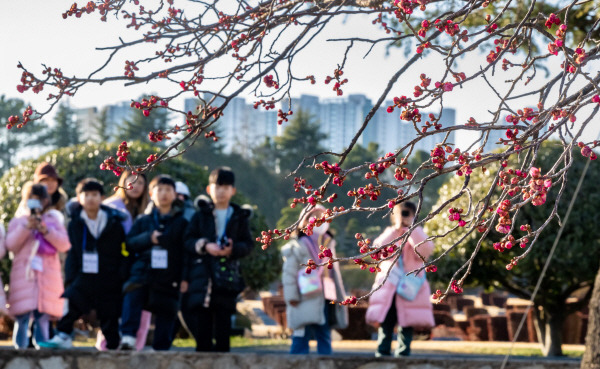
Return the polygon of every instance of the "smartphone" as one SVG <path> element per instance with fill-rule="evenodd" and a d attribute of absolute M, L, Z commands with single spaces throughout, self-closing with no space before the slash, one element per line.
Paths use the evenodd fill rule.
<path fill-rule="evenodd" d="M 226 236 L 223 236 L 218 242 L 220 249 L 224 249 L 228 244 L 229 240 Z"/>
<path fill-rule="evenodd" d="M 29 208 L 32 215 L 37 215 L 41 212 L 42 208 L 42 206 L 41 202 L 37 199 L 28 199 L 27 202 L 27 207 Z"/>

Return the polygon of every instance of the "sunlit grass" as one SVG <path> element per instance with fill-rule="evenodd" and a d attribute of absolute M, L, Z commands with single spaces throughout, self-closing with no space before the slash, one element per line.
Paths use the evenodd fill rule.
<path fill-rule="evenodd" d="M 290 345 L 290 341 L 285 339 L 268 339 L 248 338 L 236 336 L 231 338 L 230 344 L 232 348 L 257 347 L 262 347 L 269 346 L 276 347 L 278 346 L 283 348 Z M 186 339 L 175 339 L 173 345 L 176 347 L 187 348 L 191 347 L 195 347 L 195 341 L 191 338 Z"/>

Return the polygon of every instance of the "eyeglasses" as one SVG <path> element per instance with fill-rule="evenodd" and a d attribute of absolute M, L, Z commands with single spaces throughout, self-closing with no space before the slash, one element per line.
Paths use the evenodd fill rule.
<path fill-rule="evenodd" d="M 404 217 L 408 217 L 412 214 L 411 213 L 409 210 L 402 210 L 401 213 L 402 216 Z"/>

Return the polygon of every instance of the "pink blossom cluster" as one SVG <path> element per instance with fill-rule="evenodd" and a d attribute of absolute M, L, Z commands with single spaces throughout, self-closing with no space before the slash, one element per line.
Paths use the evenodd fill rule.
<path fill-rule="evenodd" d="M 448 218 L 450 221 L 454 221 L 458 222 L 458 226 L 461 227 L 465 227 L 466 223 L 466 222 L 462 217 L 463 209 L 461 208 L 451 208 L 448 210 L 449 214 Z"/>
<path fill-rule="evenodd" d="M 587 146 L 584 142 L 579 142 L 578 145 L 581 150 L 581 154 L 585 157 L 589 158 L 591 160 L 595 160 L 597 159 L 597 155 L 592 150 L 588 144 Z M 593 142 L 593 147 L 597 147 L 599 144 L 598 140 Z"/>
<path fill-rule="evenodd" d="M 532 197 L 532 205 L 537 206 L 543 205 L 546 201 L 547 192 L 552 184 L 552 180 L 549 178 L 544 178 L 540 172 L 540 168 L 532 167 L 530 170 L 529 174 L 531 177 L 529 184 L 529 191 L 523 189 L 523 200 L 526 200 Z"/>
<path fill-rule="evenodd" d="M 30 117 L 33 113 L 31 106 L 28 106 L 24 111 L 22 114 L 22 119 L 21 121 L 21 117 L 17 116 L 18 115 L 9 116 L 7 125 L 6 126 L 7 129 L 11 129 L 15 126 L 20 129 L 24 126 L 30 121 Z"/>
<path fill-rule="evenodd" d="M 512 221 L 510 218 L 510 214 L 509 212 L 512 206 L 511 201 L 509 200 L 503 200 L 499 206 L 496 211 L 499 216 L 498 223 L 495 228 L 497 232 L 507 234 L 510 232 Z"/>

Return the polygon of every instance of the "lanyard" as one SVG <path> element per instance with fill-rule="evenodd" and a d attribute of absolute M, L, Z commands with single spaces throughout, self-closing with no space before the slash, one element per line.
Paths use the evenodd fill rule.
<path fill-rule="evenodd" d="M 225 223 L 222 234 L 220 235 L 216 235 L 218 236 L 217 241 L 219 241 L 223 239 L 223 238 L 226 234 L 227 226 L 233 214 L 233 209 L 230 205 L 227 210 L 226 216 Z"/>
<path fill-rule="evenodd" d="M 159 221 L 158 212 L 159 211 L 155 211 L 157 210 L 153 211 L 153 219 L 155 227 L 155 229 L 158 229 L 160 225 Z"/>
<path fill-rule="evenodd" d="M 83 238 L 82 247 L 82 251 L 85 252 L 86 248 L 87 241 L 87 237 L 88 229 L 86 224 L 84 222 L 83 229 Z"/>
<path fill-rule="evenodd" d="M 87 239 L 88 229 L 87 225 L 84 222 L 83 231 L 83 237 L 82 248 L 83 252 L 85 252 L 87 243 Z M 98 235 L 98 239 L 100 236 L 101 235 Z M 97 239 L 96 242 L 97 244 Z"/>

